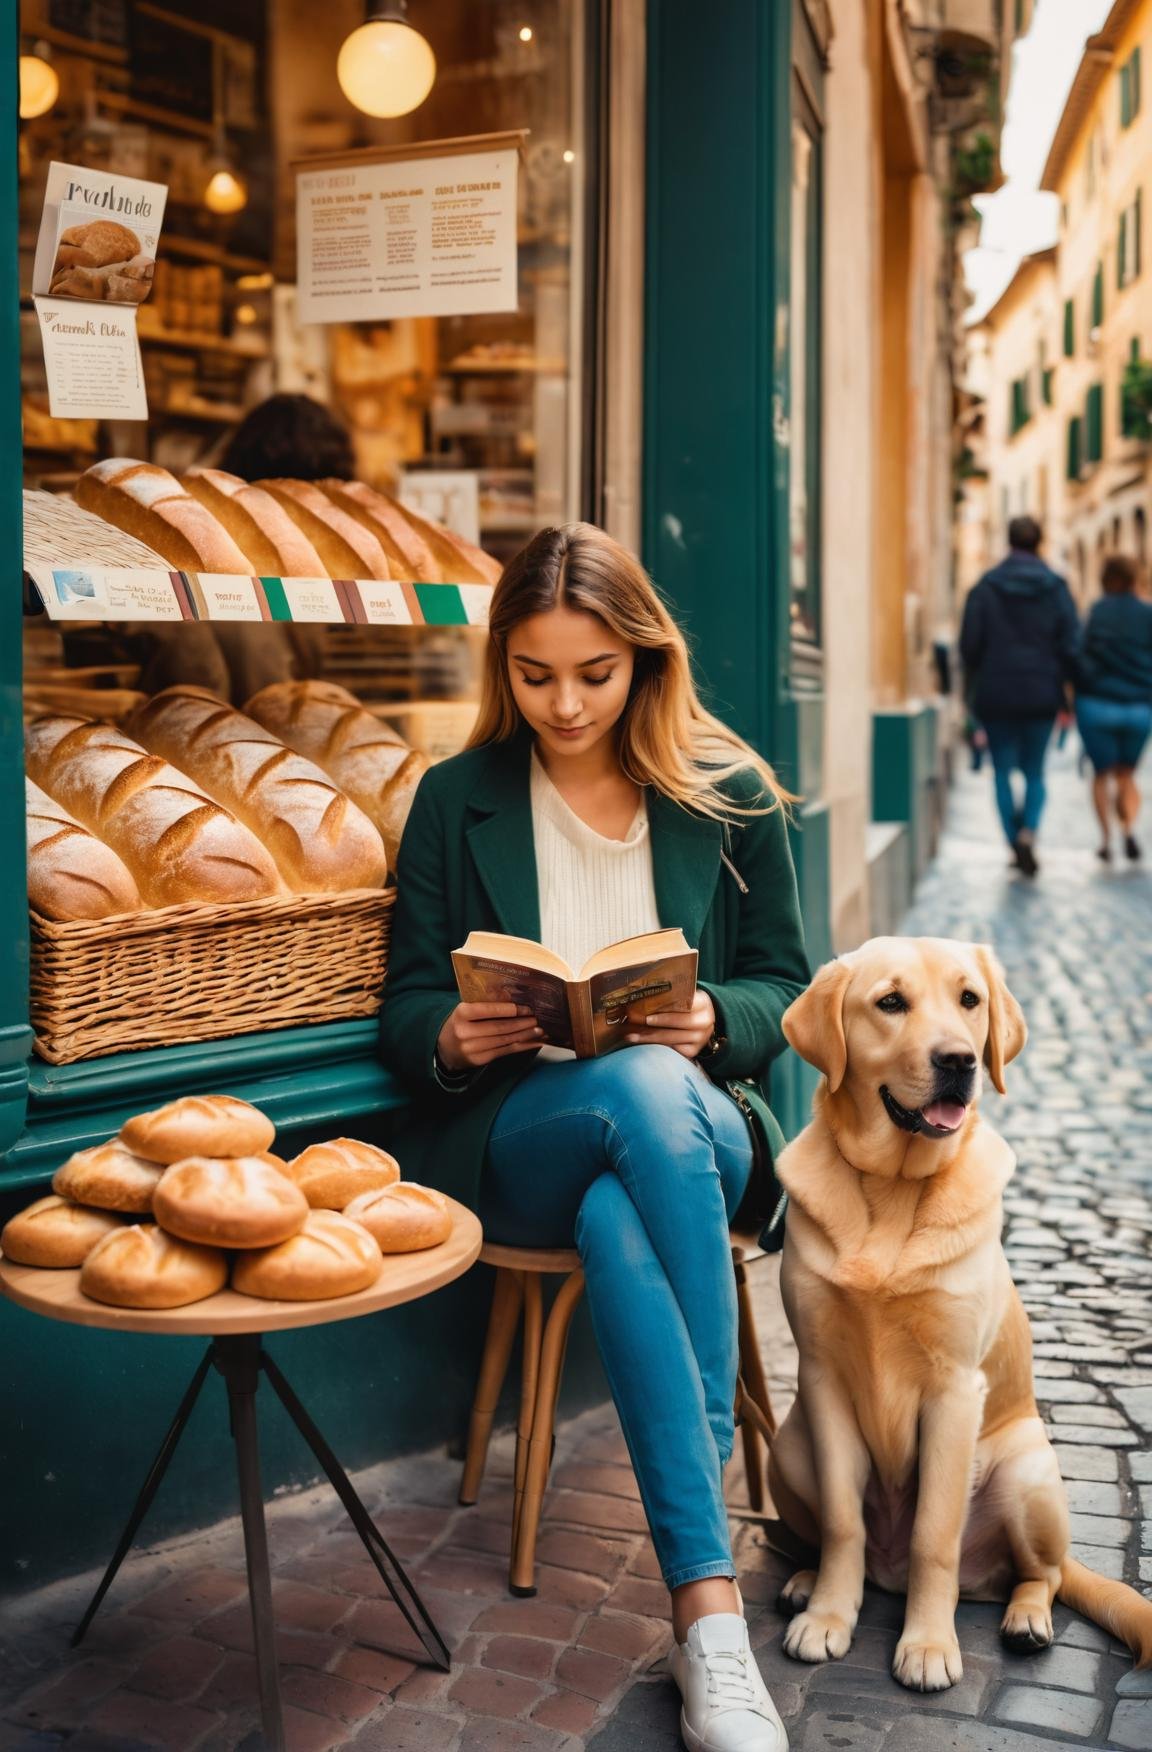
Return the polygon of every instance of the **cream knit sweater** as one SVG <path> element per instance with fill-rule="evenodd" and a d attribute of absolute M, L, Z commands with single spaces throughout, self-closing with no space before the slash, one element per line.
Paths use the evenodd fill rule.
<path fill-rule="evenodd" d="M 575 815 L 552 783 L 534 751 L 531 764 L 530 792 L 538 879 L 541 944 L 563 957 L 575 974 L 595 951 L 623 938 L 659 929 L 647 811 L 643 798 L 625 840 L 619 841 L 602 836 Z M 544 1047 L 540 1057 L 567 1058 L 574 1056 L 568 1049 Z"/>

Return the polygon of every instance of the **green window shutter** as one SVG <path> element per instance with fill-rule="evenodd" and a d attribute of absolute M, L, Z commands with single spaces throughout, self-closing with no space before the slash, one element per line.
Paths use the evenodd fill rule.
<path fill-rule="evenodd" d="M 1117 266 L 1116 284 L 1118 289 L 1123 289 L 1126 283 L 1126 257 L 1127 225 L 1128 217 L 1127 210 L 1121 210 L 1118 225 Z"/>
<path fill-rule="evenodd" d="M 1119 69 L 1119 93 L 1120 123 L 1121 129 L 1126 129 L 1132 120 L 1130 65 L 1126 63 Z"/>
<path fill-rule="evenodd" d="M 1140 359 L 1140 340 L 1138 336 L 1133 336 L 1130 342 L 1129 358 L 1131 363 L 1138 363 Z"/>
<path fill-rule="evenodd" d="M 1142 191 L 1138 189 L 1135 196 L 1131 211 L 1131 221 L 1133 232 L 1132 257 L 1133 278 L 1139 277 L 1142 270 Z"/>
<path fill-rule="evenodd" d="M 1093 384 L 1088 391 L 1085 410 L 1084 451 L 1085 460 L 1090 463 L 1098 463 L 1103 457 L 1103 393 L 1101 384 Z"/>
<path fill-rule="evenodd" d="M 1075 308 L 1073 299 L 1066 299 L 1064 306 L 1063 333 L 1063 352 L 1065 357 L 1070 358 L 1075 355 Z"/>
<path fill-rule="evenodd" d="M 1081 446 L 1082 424 L 1080 416 L 1074 416 L 1067 422 L 1067 446 L 1066 477 L 1070 482 L 1079 479 L 1081 464 Z"/>
<path fill-rule="evenodd" d="M 1041 381 L 1041 394 L 1044 405 L 1051 407 L 1054 402 L 1054 370 L 1051 366 L 1042 370 Z"/>
<path fill-rule="evenodd" d="M 1091 306 L 1091 327 L 1096 328 L 1102 326 L 1104 314 L 1104 285 L 1103 264 L 1098 262 L 1093 282 Z"/>
<path fill-rule="evenodd" d="M 1132 120 L 1139 114 L 1141 106 L 1141 49 L 1137 45 L 1130 58 L 1129 94 L 1130 114 Z"/>

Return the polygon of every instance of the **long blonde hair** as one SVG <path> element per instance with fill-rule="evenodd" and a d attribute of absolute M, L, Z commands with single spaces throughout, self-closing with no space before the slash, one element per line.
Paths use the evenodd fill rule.
<path fill-rule="evenodd" d="M 578 522 L 542 530 L 510 561 L 493 592 L 479 716 L 468 743 L 469 748 L 510 739 L 523 722 L 510 686 L 507 652 L 511 631 L 526 619 L 563 605 L 593 614 L 634 649 L 635 669 L 629 699 L 617 727 L 618 754 L 623 772 L 638 785 L 650 785 L 683 807 L 720 821 L 768 813 L 797 801 L 777 780 L 771 767 L 755 750 L 704 708 L 696 693 L 685 639 L 640 563 L 608 534 L 593 525 Z M 760 780 L 761 794 L 755 801 L 737 802 L 724 791 L 725 782 L 746 771 Z"/>

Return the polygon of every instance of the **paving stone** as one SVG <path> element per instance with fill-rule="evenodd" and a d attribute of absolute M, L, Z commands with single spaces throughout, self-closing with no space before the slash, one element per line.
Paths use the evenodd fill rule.
<path fill-rule="evenodd" d="M 1074 1514 L 1097 1516 L 1119 1516 L 1124 1508 L 1124 1499 L 1118 1484 L 1103 1484 L 1089 1480 L 1067 1479 L 1064 1484 L 1069 1508 Z"/>
<path fill-rule="evenodd" d="M 1086 1738 L 1095 1732 L 1104 1714 L 1103 1706 L 1094 1698 L 1046 1688 L 1042 1686 L 1011 1685 L 1003 1692 L 994 1710 L 996 1719 L 1003 1722 L 1024 1724 L 1035 1730 L 1046 1730 Z"/>
<path fill-rule="evenodd" d="M 197 1706 L 159 1699 L 121 1689 L 105 1698 L 90 1712 L 86 1726 L 97 1732 L 132 1740 L 161 1752 L 191 1752 L 215 1724 L 216 1718 L 212 1713 Z"/>
<path fill-rule="evenodd" d="M 1063 1447 L 1058 1440 L 1054 1445 L 1061 1473 L 1064 1478 L 1105 1482 L 1115 1482 L 1119 1477 L 1119 1467 L 1117 1454 L 1103 1449 Z"/>
<path fill-rule="evenodd" d="M 1134 1749 L 1138 1752 L 1147 1752 L 1152 1743 L 1152 1700 L 1124 1700 L 1117 1705 L 1113 1713 L 1109 1729 L 1109 1740 L 1119 1747 Z"/>
<path fill-rule="evenodd" d="M 447 1752 L 456 1745 L 460 1731 L 459 1717 L 440 1715 L 399 1707 L 388 1707 L 377 1717 L 373 1717 L 348 1744 L 358 1752 Z"/>
<path fill-rule="evenodd" d="M 879 1752 L 895 1717 L 863 1717 L 844 1711 L 816 1709 L 806 1715 L 798 1742 L 793 1740 L 797 1752 Z"/>
<path fill-rule="evenodd" d="M 965 1657 L 963 1677 L 944 1694 L 914 1692 L 900 1685 L 887 1670 L 869 1670 L 848 1665 L 845 1660 L 815 1667 L 807 1688 L 809 1699 L 817 1698 L 823 1708 L 831 1708 L 830 1698 L 853 1698 L 881 1704 L 898 1714 L 910 1710 L 917 1714 L 923 1709 L 944 1708 L 953 1714 L 974 1717 L 978 1714 L 994 1680 L 994 1665 L 971 1657 Z"/>
<path fill-rule="evenodd" d="M 1073 1541 L 1071 1548 L 1072 1555 L 1087 1567 L 1106 1577 L 1116 1580 L 1122 1580 L 1124 1569 L 1124 1553 L 1114 1548 L 1083 1544 Z"/>
<path fill-rule="evenodd" d="M 1119 1517 L 1073 1512 L 1070 1518 L 1072 1537 L 1076 1543 L 1113 1546 L 1125 1546 L 1131 1531 L 1131 1521 Z"/>

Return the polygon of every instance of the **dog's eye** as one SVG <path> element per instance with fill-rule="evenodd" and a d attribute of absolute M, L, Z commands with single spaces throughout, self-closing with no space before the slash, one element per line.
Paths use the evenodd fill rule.
<path fill-rule="evenodd" d="M 978 1007 L 980 1003 L 979 995 L 970 989 L 965 989 L 960 996 L 960 1004 L 967 1009 L 972 1009 Z"/>
<path fill-rule="evenodd" d="M 876 1007 L 883 1012 L 891 1014 L 906 1012 L 909 1007 L 907 1001 L 899 991 L 893 991 L 886 994 L 877 1001 Z"/>

